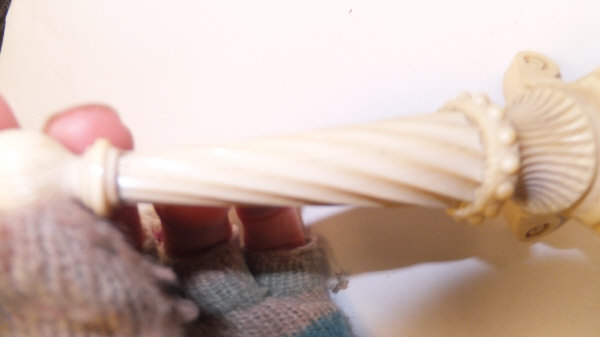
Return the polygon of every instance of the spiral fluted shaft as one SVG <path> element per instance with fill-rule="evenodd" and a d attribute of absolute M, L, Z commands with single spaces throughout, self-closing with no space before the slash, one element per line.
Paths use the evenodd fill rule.
<path fill-rule="evenodd" d="M 485 153 L 478 129 L 460 111 L 441 111 L 432 115 L 412 117 L 296 135 L 270 138 L 216 147 L 210 147 L 149 154 L 127 153 L 121 157 L 118 169 L 118 187 L 121 200 L 214 205 L 246 204 L 261 205 L 344 204 L 367 206 L 384 206 L 402 204 L 411 204 L 435 207 L 454 207 L 463 202 L 471 202 L 478 187 L 482 183 Z"/>
<path fill-rule="evenodd" d="M 99 215 L 109 215 L 113 207 L 123 202 L 145 202 L 215 206 L 245 205 L 292 206 L 310 204 L 339 204 L 365 206 L 389 206 L 405 204 L 445 208 L 455 217 L 475 223 L 494 216 L 502 209 L 518 237 L 528 239 L 557 228 L 566 218 L 575 218 L 600 230 L 600 167 L 598 163 L 600 138 L 600 69 L 572 83 L 564 83 L 560 78 L 558 68 L 551 60 L 533 52 L 523 52 L 516 56 L 504 79 L 506 107 L 495 106 L 485 96 L 464 94 L 449 102 L 437 113 L 294 135 L 274 137 L 213 147 L 202 147 L 150 153 L 120 152 L 104 140 L 99 140 L 81 157 L 75 157 L 54 140 L 43 134 L 21 130 L 3 131 L 0 135 L 0 186 L 0 211 L 16 209 L 59 196 L 75 197 Z"/>

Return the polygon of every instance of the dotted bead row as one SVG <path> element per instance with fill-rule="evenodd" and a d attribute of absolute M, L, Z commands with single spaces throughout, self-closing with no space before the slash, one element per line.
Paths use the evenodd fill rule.
<path fill-rule="evenodd" d="M 481 137 L 486 153 L 483 178 L 483 182 L 475 192 L 474 201 L 461 203 L 458 207 L 447 210 L 451 215 L 460 220 L 466 220 L 473 224 L 480 224 L 485 218 L 497 216 L 504 202 L 513 196 L 520 166 L 520 159 L 516 131 L 507 118 L 504 109 L 491 103 L 485 95 L 472 95 L 464 93 L 444 106 L 441 110 L 450 110 L 462 112 L 479 128 Z"/>

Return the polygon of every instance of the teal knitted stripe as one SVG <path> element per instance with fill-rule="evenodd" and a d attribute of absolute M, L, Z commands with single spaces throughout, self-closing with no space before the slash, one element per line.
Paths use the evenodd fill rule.
<path fill-rule="evenodd" d="M 294 333 L 288 337 L 352 337 L 354 336 L 351 330 L 346 317 L 340 312 L 336 311 L 313 322 L 307 328 L 300 332 Z"/>

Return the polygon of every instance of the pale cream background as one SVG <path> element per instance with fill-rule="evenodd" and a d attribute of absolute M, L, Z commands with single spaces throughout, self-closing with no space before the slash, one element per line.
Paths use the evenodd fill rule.
<path fill-rule="evenodd" d="M 260 135 L 289 132 L 432 111 L 463 90 L 489 93 L 495 101 L 502 102 L 501 77 L 513 55 L 524 48 L 539 51 L 556 60 L 569 81 L 600 65 L 600 4 L 596 1 L 519 1 L 515 0 L 471 1 L 221 1 L 13 0 L 0 63 L 0 88 L 26 127 L 39 128 L 50 113 L 80 102 L 106 102 L 117 108 L 136 136 L 138 149 L 184 144 L 221 142 Z M 309 208 L 304 212 L 314 231 L 327 237 L 337 268 L 351 275 L 348 288 L 334 296 L 350 316 L 360 336 L 598 336 L 600 332 L 600 236 L 572 223 L 535 245 L 517 243 L 501 220 L 476 228 L 454 223 L 441 212 L 412 208 L 389 210 L 364 210 Z"/>

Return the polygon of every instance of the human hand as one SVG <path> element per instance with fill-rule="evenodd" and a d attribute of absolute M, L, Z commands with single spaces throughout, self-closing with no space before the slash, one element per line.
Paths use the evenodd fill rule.
<path fill-rule="evenodd" d="M 192 256 L 231 238 L 232 230 L 228 217 L 228 208 L 183 206 L 154 205 L 162 223 L 162 236 L 167 254 L 172 257 L 185 257 Z M 123 124 L 115 110 L 107 106 L 98 104 L 77 106 L 63 111 L 53 116 L 45 125 L 44 132 L 56 139 L 73 152 L 80 154 L 98 138 L 106 138 L 115 146 L 125 150 L 133 150 L 134 144 L 132 135 L 128 128 Z M 305 241 L 302 225 L 298 212 L 294 208 L 240 207 L 236 211 L 243 225 L 245 247 L 252 250 L 260 250 L 282 248 L 293 248 L 303 245 Z M 130 205 L 121 207 L 115 210 L 111 219 L 135 247 L 140 249 L 144 238 L 140 223 L 140 219 L 135 206 Z M 0 96 L 0 129 L 19 128 L 18 123 L 12 111 L 4 99 Z"/>

